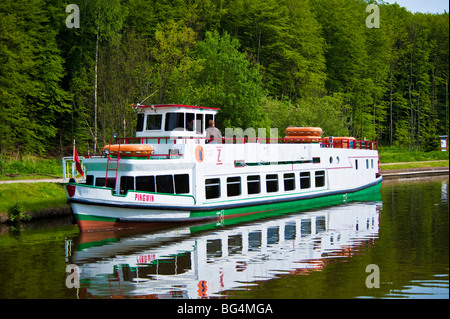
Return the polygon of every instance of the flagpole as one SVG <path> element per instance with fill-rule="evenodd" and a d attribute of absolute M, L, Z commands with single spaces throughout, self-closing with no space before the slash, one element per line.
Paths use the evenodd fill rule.
<path fill-rule="evenodd" d="M 75 174 L 75 167 L 76 163 L 75 158 L 75 139 L 73 139 L 73 156 L 72 171 L 72 176 L 74 179 L 76 175 Z"/>

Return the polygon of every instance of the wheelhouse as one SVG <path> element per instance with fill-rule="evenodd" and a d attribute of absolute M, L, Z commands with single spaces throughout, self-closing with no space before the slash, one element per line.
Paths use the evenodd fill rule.
<path fill-rule="evenodd" d="M 151 105 L 147 106 L 139 105 L 136 108 L 138 113 L 136 135 L 137 138 L 150 137 L 200 137 L 205 137 L 205 132 L 209 125 L 210 120 L 215 120 L 215 116 L 217 112 L 218 108 L 205 107 L 201 106 L 177 105 Z"/>

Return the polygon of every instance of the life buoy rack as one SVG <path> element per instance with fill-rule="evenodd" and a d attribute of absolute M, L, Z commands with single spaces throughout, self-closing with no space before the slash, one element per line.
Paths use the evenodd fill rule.
<path fill-rule="evenodd" d="M 319 137 L 323 134 L 323 130 L 321 128 L 317 127 L 292 127 L 294 126 L 286 128 L 285 132 L 287 136 L 294 136 L 298 137 L 302 136 L 307 137 Z"/>
<path fill-rule="evenodd" d="M 300 143 L 317 143 L 322 141 L 321 137 L 315 136 L 285 136 L 285 140 L 289 141 L 287 142 Z"/>
<path fill-rule="evenodd" d="M 110 154 L 109 155 L 117 156 L 119 151 L 120 152 L 120 156 L 148 156 L 152 154 L 153 152 L 153 148 L 151 145 L 145 144 L 114 144 L 110 145 L 106 145 L 102 148 L 106 155 Z"/>

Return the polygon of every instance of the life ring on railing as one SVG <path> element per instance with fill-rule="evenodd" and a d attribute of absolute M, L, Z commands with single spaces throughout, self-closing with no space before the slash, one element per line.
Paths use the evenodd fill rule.
<path fill-rule="evenodd" d="M 298 137 L 301 136 L 310 137 L 312 136 L 319 137 L 323 134 L 323 130 L 321 128 L 317 127 L 295 127 L 291 126 L 291 127 L 286 128 L 285 132 L 287 136 L 294 136 Z"/>
<path fill-rule="evenodd" d="M 295 143 L 316 143 L 321 142 L 321 137 L 315 136 L 285 136 L 285 140 L 288 142 Z"/>
<path fill-rule="evenodd" d="M 106 155 L 107 154 L 117 156 L 119 151 L 120 152 L 120 156 L 148 156 L 152 154 L 153 152 L 153 148 L 151 145 L 145 144 L 113 144 L 111 145 L 106 145 L 102 148 Z"/>

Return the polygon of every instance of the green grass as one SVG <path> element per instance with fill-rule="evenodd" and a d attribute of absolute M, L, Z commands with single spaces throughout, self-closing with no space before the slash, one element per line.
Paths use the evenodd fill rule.
<path fill-rule="evenodd" d="M 432 162 L 426 162 L 428 161 L 422 162 L 414 162 L 395 164 L 384 165 L 380 165 L 380 169 L 383 170 L 404 169 L 420 168 L 439 167 L 449 166 L 449 161 L 447 160 L 438 160 L 440 161 Z"/>
<path fill-rule="evenodd" d="M 62 164 L 61 159 L 52 158 L 46 159 L 33 156 L 26 156 L 18 159 L 2 155 L 0 158 L 0 180 L 19 179 L 28 179 L 41 178 L 45 176 L 62 177 Z M 9 175 L 13 175 L 15 177 L 7 176 Z"/>
<path fill-rule="evenodd" d="M 413 150 L 412 151 L 406 148 L 390 147 L 379 147 L 379 151 L 380 163 L 384 164 L 387 163 L 396 163 L 409 162 L 424 161 L 449 160 L 449 151 L 434 151 L 428 152 Z"/>
<path fill-rule="evenodd" d="M 53 208 L 65 206 L 67 201 L 64 190 L 61 184 L 55 183 L 16 183 L 12 184 L 0 184 L 0 213 L 7 213 L 12 206 L 19 202 L 25 211 L 37 212 L 38 211 L 45 208 Z"/>

